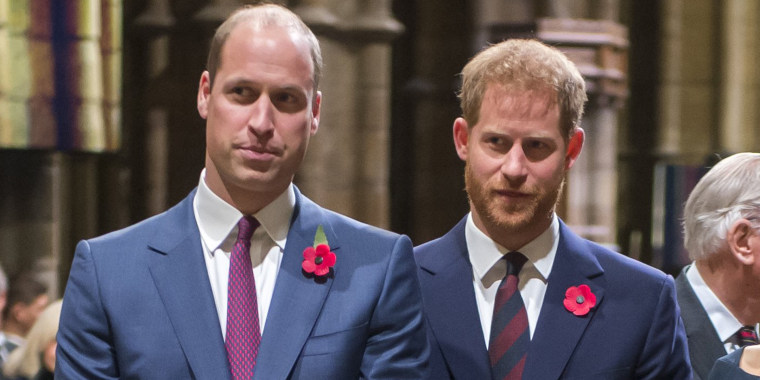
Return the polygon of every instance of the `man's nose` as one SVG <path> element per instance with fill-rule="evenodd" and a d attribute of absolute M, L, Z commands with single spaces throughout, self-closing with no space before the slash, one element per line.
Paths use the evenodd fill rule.
<path fill-rule="evenodd" d="M 255 134 L 259 136 L 265 136 L 272 133 L 274 126 L 274 107 L 267 93 L 262 93 L 252 105 L 251 110 L 251 114 L 249 118 L 248 126 L 253 132 Z"/>
<path fill-rule="evenodd" d="M 513 180 L 525 177 L 527 174 L 527 166 L 526 168 L 527 158 L 520 144 L 514 143 L 510 148 L 508 152 L 502 157 L 501 171 L 503 175 L 509 179 Z"/>

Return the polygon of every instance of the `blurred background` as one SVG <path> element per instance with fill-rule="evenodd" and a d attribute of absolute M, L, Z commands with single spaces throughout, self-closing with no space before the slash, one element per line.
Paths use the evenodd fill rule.
<path fill-rule="evenodd" d="M 297 12 L 320 38 L 324 59 L 322 120 L 296 183 L 305 194 L 322 205 L 372 224 L 410 235 L 416 245 L 446 233 L 468 210 L 463 181 L 463 163 L 456 157 L 451 135 L 453 120 L 461 114 L 456 96 L 461 68 L 482 46 L 508 38 L 536 38 L 560 48 L 576 63 L 588 82 L 589 99 L 583 124 L 588 136 L 581 159 L 571 172 L 558 212 L 577 233 L 674 274 L 688 260 L 680 242 L 680 211 L 689 191 L 706 167 L 734 151 L 760 151 L 760 86 L 760 2 L 753 0 L 304 0 L 277 2 Z M 0 0 L 0 262 L 10 276 L 30 270 L 49 285 L 51 296 L 61 295 L 77 241 L 112 231 L 161 212 L 187 195 L 198 183 L 204 155 L 204 121 L 196 114 L 196 90 L 213 30 L 235 8 L 249 0 Z"/>

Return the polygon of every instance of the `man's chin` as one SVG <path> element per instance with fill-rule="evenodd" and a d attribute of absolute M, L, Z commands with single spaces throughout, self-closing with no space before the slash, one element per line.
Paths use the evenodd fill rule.
<path fill-rule="evenodd" d="M 492 223 L 496 226 L 501 230 L 505 232 L 515 233 L 523 230 L 528 226 L 530 222 L 528 218 L 523 215 L 512 215 L 506 216 L 502 215 L 500 216 L 493 216 L 490 218 Z"/>

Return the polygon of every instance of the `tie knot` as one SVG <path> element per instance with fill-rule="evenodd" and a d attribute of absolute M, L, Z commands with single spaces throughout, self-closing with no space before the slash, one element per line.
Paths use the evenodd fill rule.
<path fill-rule="evenodd" d="M 739 345 L 742 347 L 749 345 L 753 345 L 758 344 L 758 336 L 754 326 L 744 326 L 738 330 L 736 335 L 739 339 Z"/>
<path fill-rule="evenodd" d="M 256 228 L 260 225 L 256 218 L 249 215 L 245 215 L 239 220 L 238 225 L 238 233 L 237 240 L 250 241 L 252 235 Z"/>
<path fill-rule="evenodd" d="M 527 260 L 527 257 L 516 251 L 507 253 L 504 257 L 507 263 L 507 275 L 513 275 L 517 276 Z"/>

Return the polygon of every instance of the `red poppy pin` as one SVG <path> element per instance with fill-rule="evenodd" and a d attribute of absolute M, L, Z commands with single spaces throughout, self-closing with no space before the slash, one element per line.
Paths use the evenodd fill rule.
<path fill-rule="evenodd" d="M 590 290 L 589 286 L 582 284 L 577 287 L 573 286 L 567 289 L 565 294 L 564 305 L 568 311 L 572 312 L 575 316 L 585 316 L 596 303 L 596 297 Z"/>
<path fill-rule="evenodd" d="M 304 259 L 302 263 L 302 269 L 307 273 L 320 277 L 327 275 L 336 262 L 336 255 L 332 252 L 330 250 L 322 225 L 319 225 L 316 232 L 314 242 L 312 247 L 307 247 L 303 252 Z"/>

